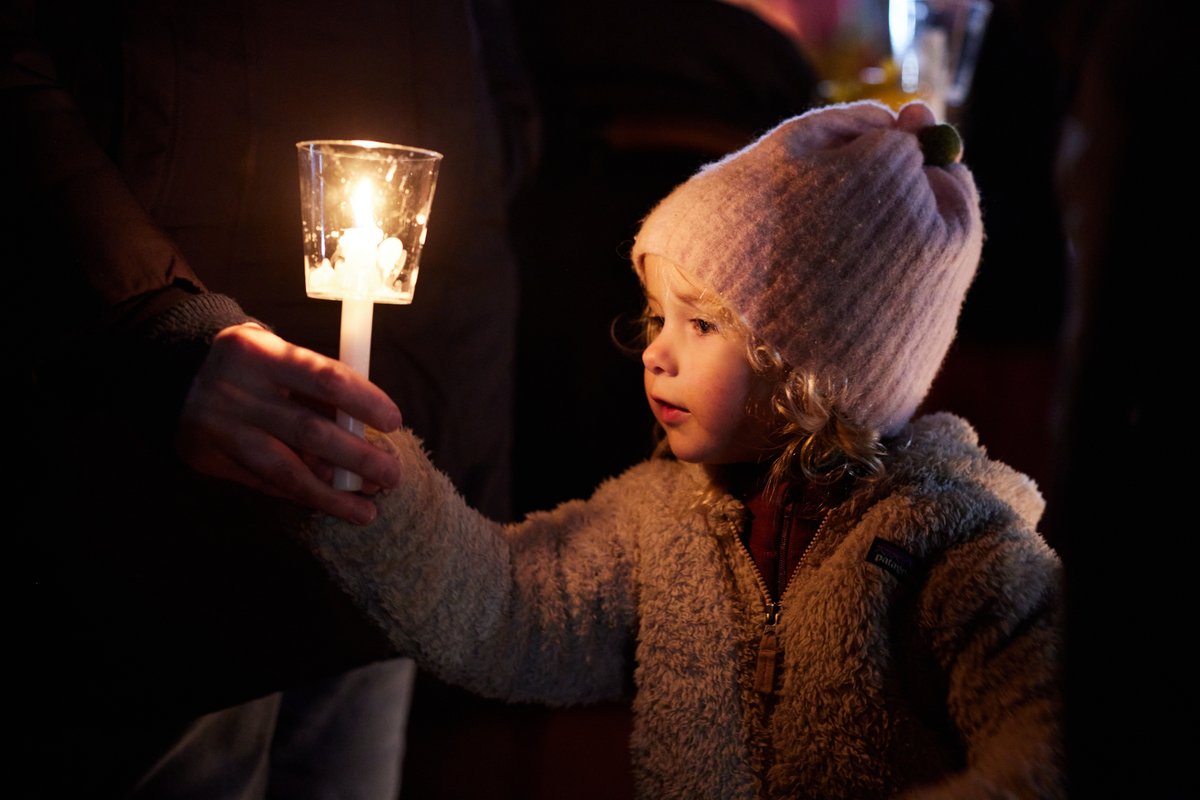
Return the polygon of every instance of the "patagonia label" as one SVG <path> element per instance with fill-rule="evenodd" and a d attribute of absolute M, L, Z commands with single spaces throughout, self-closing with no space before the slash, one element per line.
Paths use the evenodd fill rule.
<path fill-rule="evenodd" d="M 876 536 L 866 557 L 866 561 L 876 565 L 886 570 L 903 581 L 909 577 L 916 565 L 914 556 L 898 545 Z"/>

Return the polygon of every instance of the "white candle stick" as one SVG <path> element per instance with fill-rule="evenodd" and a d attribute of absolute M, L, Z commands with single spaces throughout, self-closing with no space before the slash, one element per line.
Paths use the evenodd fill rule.
<path fill-rule="evenodd" d="M 369 376 L 370 350 L 374 303 L 369 299 L 344 299 L 342 304 L 339 359 L 364 377 Z M 342 468 L 335 468 L 333 483 L 334 488 L 341 490 L 358 491 L 362 488 L 361 476 Z M 365 424 L 340 409 L 336 412 L 338 426 L 362 438 L 365 433 Z"/>
<path fill-rule="evenodd" d="M 340 241 L 343 259 L 337 270 L 345 272 L 343 284 L 349 291 L 342 301 L 339 359 L 364 377 L 369 377 L 370 345 L 374 304 L 372 298 L 373 291 L 379 283 L 379 271 L 377 265 L 377 247 L 384 238 L 383 231 L 374 224 L 373 187 L 369 179 L 362 179 L 355 188 L 351 201 L 355 218 L 355 227 L 345 230 Z M 357 491 L 362 489 L 362 477 L 342 468 L 335 468 L 333 487 L 340 490 Z M 365 424 L 339 409 L 337 413 L 337 423 L 344 429 L 362 438 L 365 434 Z"/>

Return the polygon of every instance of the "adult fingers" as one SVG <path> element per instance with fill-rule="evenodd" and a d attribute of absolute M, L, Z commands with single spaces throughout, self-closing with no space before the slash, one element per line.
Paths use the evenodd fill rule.
<path fill-rule="evenodd" d="M 355 493 L 336 490 L 312 471 L 296 453 L 276 440 L 260 436 L 256 431 L 247 431 L 250 440 L 232 450 L 245 470 L 264 484 L 267 491 L 304 506 L 333 515 L 357 524 L 367 524 L 375 518 L 377 512 L 373 503 L 367 498 Z"/>
<path fill-rule="evenodd" d="M 399 424 L 399 411 L 382 391 L 340 363 L 292 345 L 255 325 L 238 325 L 221 332 L 191 387 L 184 409 L 184 424 L 210 432 L 243 425 L 264 431 L 301 454 L 349 470 L 380 486 L 393 486 L 400 480 L 397 460 L 344 429 L 315 409 L 314 393 L 330 405 L 343 404 L 339 407 L 374 427 Z M 242 464 L 250 462 L 234 439 L 227 439 L 228 454 Z"/>
<path fill-rule="evenodd" d="M 923 128 L 936 124 L 936 118 L 931 108 L 922 101 L 914 101 L 903 106 L 898 113 L 896 123 L 896 128 L 908 132 L 915 133 Z"/>
<path fill-rule="evenodd" d="M 284 444 L 294 452 L 311 474 L 320 474 L 310 465 L 321 464 L 328 468 L 341 467 L 361 476 L 366 481 L 380 486 L 393 487 L 400 481 L 399 463 L 395 457 L 341 427 L 334 421 L 288 396 L 273 391 L 262 397 L 227 384 L 221 388 L 222 400 L 211 404 L 209 427 L 240 425 L 251 431 L 259 431 Z M 238 443 L 231 448 L 231 454 L 243 464 L 264 464 L 249 448 L 259 445 Z"/>
<path fill-rule="evenodd" d="M 220 432 L 209 430 L 198 436 L 181 435 L 180 450 L 185 460 L 198 471 L 208 475 L 236 482 L 260 492 L 285 499 L 303 506 L 327 513 L 357 524 L 367 524 L 376 517 L 376 509 L 370 500 L 357 494 L 335 490 L 306 464 L 296 453 L 276 439 L 251 426 L 224 427 Z"/>
<path fill-rule="evenodd" d="M 253 325 L 242 325 L 226 329 L 219 334 L 213 344 L 214 349 L 220 349 L 220 357 L 229 360 L 234 368 L 250 371 L 255 377 L 344 411 L 381 431 L 390 431 L 398 428 L 402 420 L 398 407 L 381 389 L 340 362 L 289 343 L 271 333 Z"/>

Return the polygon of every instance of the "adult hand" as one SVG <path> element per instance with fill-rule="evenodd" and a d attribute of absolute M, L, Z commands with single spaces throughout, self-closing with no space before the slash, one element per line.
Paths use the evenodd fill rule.
<path fill-rule="evenodd" d="M 361 524 L 371 522 L 377 511 L 368 497 L 331 488 L 328 478 L 336 465 L 362 476 L 366 486 L 391 487 L 400 481 L 399 464 L 393 457 L 340 427 L 318 408 L 339 408 L 379 430 L 392 431 L 401 425 L 401 412 L 382 390 L 338 361 L 291 344 L 252 322 L 227 328 L 219 332 L 185 399 L 177 444 L 180 455 L 194 469 Z"/>
<path fill-rule="evenodd" d="M 915 133 L 923 128 L 937 124 L 936 118 L 931 108 L 922 101 L 914 101 L 904 105 L 897 114 L 896 128 L 904 131 Z"/>

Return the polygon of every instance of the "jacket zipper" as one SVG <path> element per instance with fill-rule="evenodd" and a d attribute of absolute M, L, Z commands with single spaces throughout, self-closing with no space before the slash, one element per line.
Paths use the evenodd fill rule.
<path fill-rule="evenodd" d="M 776 582 L 781 598 L 791 578 L 784 573 L 785 563 L 784 557 L 790 548 L 790 543 L 794 513 L 793 504 L 784 504 L 780 513 L 780 524 L 778 551 L 781 557 L 777 559 Z"/>
<path fill-rule="evenodd" d="M 764 629 L 759 642 L 754 681 L 754 689 L 761 694 L 768 695 L 774 693 L 775 677 L 778 662 L 779 650 L 776 628 L 783 607 L 782 600 L 818 539 L 824 531 L 828 517 L 828 512 L 822 519 L 785 584 L 780 600 L 775 600 L 767 589 L 765 580 L 744 543 L 741 547 L 750 559 L 766 608 Z"/>

